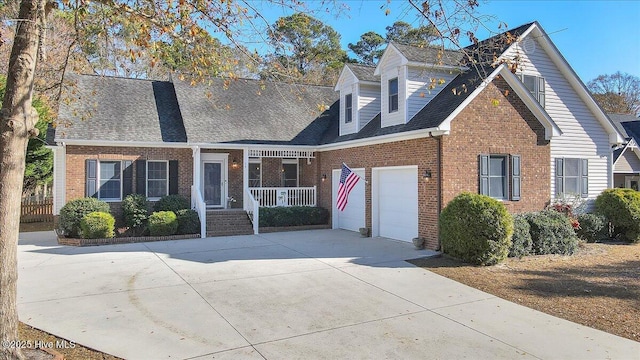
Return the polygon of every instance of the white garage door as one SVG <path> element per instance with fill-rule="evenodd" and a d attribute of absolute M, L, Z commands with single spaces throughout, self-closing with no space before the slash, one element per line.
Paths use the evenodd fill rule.
<path fill-rule="evenodd" d="M 417 166 L 403 167 L 374 168 L 372 172 L 373 182 L 372 186 L 373 234 L 378 236 L 407 241 L 418 236 L 418 171 Z"/>
<path fill-rule="evenodd" d="M 344 229 L 354 231 L 358 231 L 360 227 L 365 227 L 365 180 L 364 182 L 365 173 L 364 169 L 353 169 L 351 170 L 361 177 L 361 178 L 349 194 L 348 198 L 348 202 L 343 212 L 336 208 L 336 201 L 340 175 L 342 170 L 335 168 L 332 172 L 332 215 L 332 227 L 336 229 Z"/>

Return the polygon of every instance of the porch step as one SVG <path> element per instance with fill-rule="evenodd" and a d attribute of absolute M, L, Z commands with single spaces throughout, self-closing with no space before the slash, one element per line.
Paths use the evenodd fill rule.
<path fill-rule="evenodd" d="M 253 234 L 253 228 L 246 211 L 239 209 L 234 209 L 230 210 L 213 210 L 207 211 L 207 237 L 240 235 L 246 235 Z"/>

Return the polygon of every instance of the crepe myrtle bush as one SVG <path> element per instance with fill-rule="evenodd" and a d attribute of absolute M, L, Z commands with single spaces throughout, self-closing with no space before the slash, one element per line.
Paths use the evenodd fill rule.
<path fill-rule="evenodd" d="M 115 236 L 115 219 L 111 214 L 104 212 L 93 212 L 84 216 L 80 222 L 81 234 L 82 238 L 89 239 L 112 238 Z"/>
<path fill-rule="evenodd" d="M 90 197 L 71 200 L 63 206 L 60 211 L 58 228 L 65 237 L 78 237 L 80 234 L 80 223 L 85 215 L 94 212 L 99 212 L 110 213 L 110 208 L 109 203 Z"/>
<path fill-rule="evenodd" d="M 481 265 L 492 265 L 505 260 L 510 250 L 513 231 L 513 219 L 501 202 L 488 196 L 464 192 L 454 198 L 442 211 L 439 218 L 440 236 L 442 248 L 445 253 L 469 263 Z"/>
<path fill-rule="evenodd" d="M 151 236 L 165 236 L 172 235 L 176 234 L 178 227 L 178 222 L 177 217 L 175 213 L 171 211 L 160 211 L 152 213 L 148 220 L 148 224 L 149 230 Z"/>

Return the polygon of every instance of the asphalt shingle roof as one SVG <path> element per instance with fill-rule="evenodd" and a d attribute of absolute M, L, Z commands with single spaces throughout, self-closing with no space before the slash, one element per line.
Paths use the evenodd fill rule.
<path fill-rule="evenodd" d="M 59 110 L 59 124 L 55 131 L 59 140 L 69 139 L 107 141 L 165 142 L 186 142 L 186 136 L 180 111 L 171 82 L 94 76 L 95 75 L 75 75 L 70 78 L 72 84 L 68 92 L 68 101 L 62 101 Z"/>
<path fill-rule="evenodd" d="M 354 74 L 359 80 L 363 81 L 380 82 L 380 77 L 375 75 L 374 76 L 375 66 L 370 66 L 358 64 L 348 63 L 346 65 Z"/>
<path fill-rule="evenodd" d="M 637 117 L 631 114 L 621 114 L 607 113 L 608 116 L 616 127 L 619 132 L 627 139 L 631 138 L 633 136 L 628 132 L 627 127 L 633 133 L 637 134 L 635 139 L 636 141 L 640 140 L 640 118 Z M 626 123 L 626 125 L 622 124 Z"/>
<path fill-rule="evenodd" d="M 331 87 L 289 84 L 245 79 L 228 81 L 226 88 L 223 80 L 214 80 L 211 86 L 199 85 L 193 86 L 183 81 L 178 81 L 174 83 L 189 142 L 198 143 L 222 143 L 226 142 L 257 143 L 280 143 L 285 142 L 298 145 L 313 144 L 317 143 L 318 134 L 322 134 L 332 113 L 321 108 L 330 106 L 336 102 L 338 95 Z"/>
<path fill-rule="evenodd" d="M 439 47 L 430 46 L 418 47 L 393 42 L 391 44 L 395 47 L 411 62 L 419 62 L 427 64 L 445 65 L 452 66 L 459 66 L 463 55 L 461 52 L 454 50 L 443 50 Z"/>

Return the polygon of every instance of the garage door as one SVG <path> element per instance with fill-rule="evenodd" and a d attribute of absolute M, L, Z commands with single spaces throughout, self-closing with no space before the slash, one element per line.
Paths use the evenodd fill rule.
<path fill-rule="evenodd" d="M 406 241 L 418 236 L 418 170 L 416 165 L 408 167 L 396 167 L 374 168 L 372 172 L 373 181 L 372 191 L 373 235 Z"/>
<path fill-rule="evenodd" d="M 336 201 L 341 169 L 334 169 L 332 172 L 332 204 L 333 208 L 332 215 L 332 227 L 338 229 L 344 229 L 354 231 L 358 231 L 360 227 L 365 227 L 365 180 L 364 182 L 365 173 L 364 169 L 353 169 L 351 170 L 361 177 L 361 178 L 349 194 L 347 204 L 343 212 L 336 208 Z"/>

